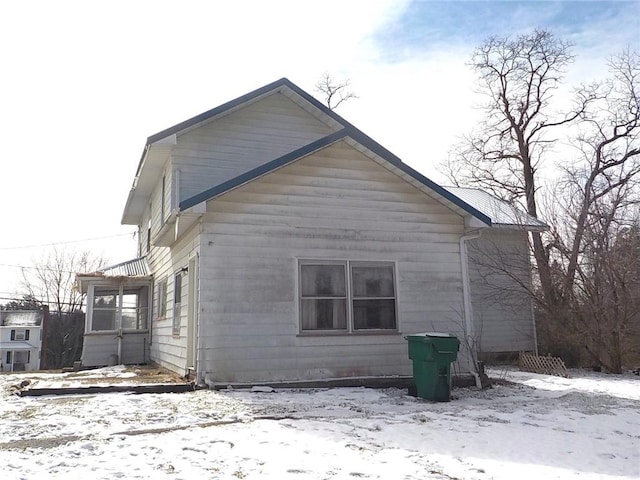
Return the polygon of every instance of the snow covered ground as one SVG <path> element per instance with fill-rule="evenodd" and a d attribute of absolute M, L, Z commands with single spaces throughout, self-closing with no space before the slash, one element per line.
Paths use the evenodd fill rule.
<path fill-rule="evenodd" d="M 489 374 L 509 381 L 488 390 L 455 389 L 450 403 L 433 403 L 408 396 L 405 390 L 352 388 L 279 390 L 272 393 L 231 390 L 219 392 L 204 390 L 181 394 L 106 394 L 17 398 L 9 392 L 9 386 L 29 378 L 37 387 L 82 384 L 87 381 L 135 381 L 135 375 L 120 366 L 78 374 L 0 374 L 0 479 L 78 478 L 89 479 L 135 478 L 318 479 L 623 479 L 640 478 L 640 378 L 634 375 L 613 376 L 573 370 L 569 379 L 512 371 L 494 371 Z"/>

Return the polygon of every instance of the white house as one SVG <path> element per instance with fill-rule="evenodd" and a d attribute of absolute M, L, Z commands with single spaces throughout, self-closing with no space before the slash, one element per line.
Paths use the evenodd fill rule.
<path fill-rule="evenodd" d="M 530 306 L 513 312 L 495 299 L 483 305 L 484 294 L 477 287 L 484 265 L 472 259 L 483 238 L 508 239 L 511 255 L 521 259 L 522 279 L 530 279 L 525 230 L 545 225 L 529 217 L 512 225 L 473 204 L 476 197 L 467 198 L 428 179 L 288 80 L 284 78 L 147 138 L 121 222 L 139 227 L 139 258 L 99 272 L 78 275 L 78 283 L 89 299 L 82 361 L 85 366 L 153 361 L 176 372 L 194 375 L 199 383 L 266 382 L 411 375 L 405 334 L 440 330 L 476 342 L 481 330 L 484 351 L 535 350 L 535 336 L 530 299 L 520 294 L 519 303 Z M 463 351 L 454 370 L 470 371 L 470 357 Z M 475 318 L 483 318 L 484 329 L 479 329 Z"/>
<path fill-rule="evenodd" d="M 40 364 L 42 337 L 42 325 L 43 315 L 41 311 L 24 311 L 0 310 L 0 371 L 24 371 L 39 370 Z"/>

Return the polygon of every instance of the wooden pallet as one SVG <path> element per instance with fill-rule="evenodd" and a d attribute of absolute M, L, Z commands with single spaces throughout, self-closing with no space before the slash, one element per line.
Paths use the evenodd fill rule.
<path fill-rule="evenodd" d="M 551 375 L 564 377 L 568 377 L 567 369 L 563 360 L 559 357 L 543 356 L 539 356 L 529 353 L 521 352 L 519 359 L 519 366 L 520 370 L 535 373 Z"/>

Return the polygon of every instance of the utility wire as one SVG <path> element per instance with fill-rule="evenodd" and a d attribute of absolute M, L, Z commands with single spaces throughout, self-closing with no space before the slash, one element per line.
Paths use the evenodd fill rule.
<path fill-rule="evenodd" d="M 56 242 L 41 244 L 21 246 L 7 247 L 0 247 L 0 250 L 15 250 L 37 248 L 70 244 L 101 240 L 106 239 L 125 236 L 134 236 L 137 232 L 132 232 L 130 233 L 126 233 L 107 236 L 89 238 L 85 239 L 65 241 L 61 242 Z"/>
<path fill-rule="evenodd" d="M 4 267 L 15 268 L 30 270 L 35 270 L 52 271 L 60 273 L 65 273 L 72 274 L 81 273 L 81 272 L 65 270 L 61 270 L 57 268 L 48 268 L 40 265 L 36 266 L 17 265 L 13 264 L 1 264 L 0 262 L 0 267 Z"/>

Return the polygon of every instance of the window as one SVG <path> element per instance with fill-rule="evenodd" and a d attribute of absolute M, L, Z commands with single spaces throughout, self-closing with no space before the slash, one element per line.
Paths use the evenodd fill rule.
<path fill-rule="evenodd" d="M 181 320 L 181 313 L 182 291 L 182 272 L 177 272 L 174 277 L 174 294 L 173 317 L 173 323 L 172 332 L 174 336 L 180 336 Z"/>
<path fill-rule="evenodd" d="M 147 328 L 149 297 L 149 286 L 135 286 L 105 287 L 95 286 L 93 292 L 91 323 L 91 331 L 134 330 L 143 330 Z"/>
<path fill-rule="evenodd" d="M 30 332 L 29 329 L 23 330 L 16 330 L 12 329 L 10 335 L 11 342 L 12 341 L 28 341 L 30 336 Z"/>
<path fill-rule="evenodd" d="M 165 207 L 166 185 L 166 176 L 163 176 L 162 179 L 161 188 L 160 209 L 160 220 L 161 224 L 163 224 L 165 220 Z"/>
<path fill-rule="evenodd" d="M 149 253 L 151 248 L 151 220 L 149 220 L 147 228 L 146 237 L 146 253 Z"/>
<path fill-rule="evenodd" d="M 299 274 L 300 278 L 300 318 L 302 331 L 329 331 L 350 333 L 362 331 L 389 330 L 397 329 L 394 264 L 387 262 L 383 263 L 377 262 L 301 261 Z"/>
<path fill-rule="evenodd" d="M 167 280 L 166 278 L 157 284 L 157 318 L 162 318 L 166 317 L 167 293 Z"/>

